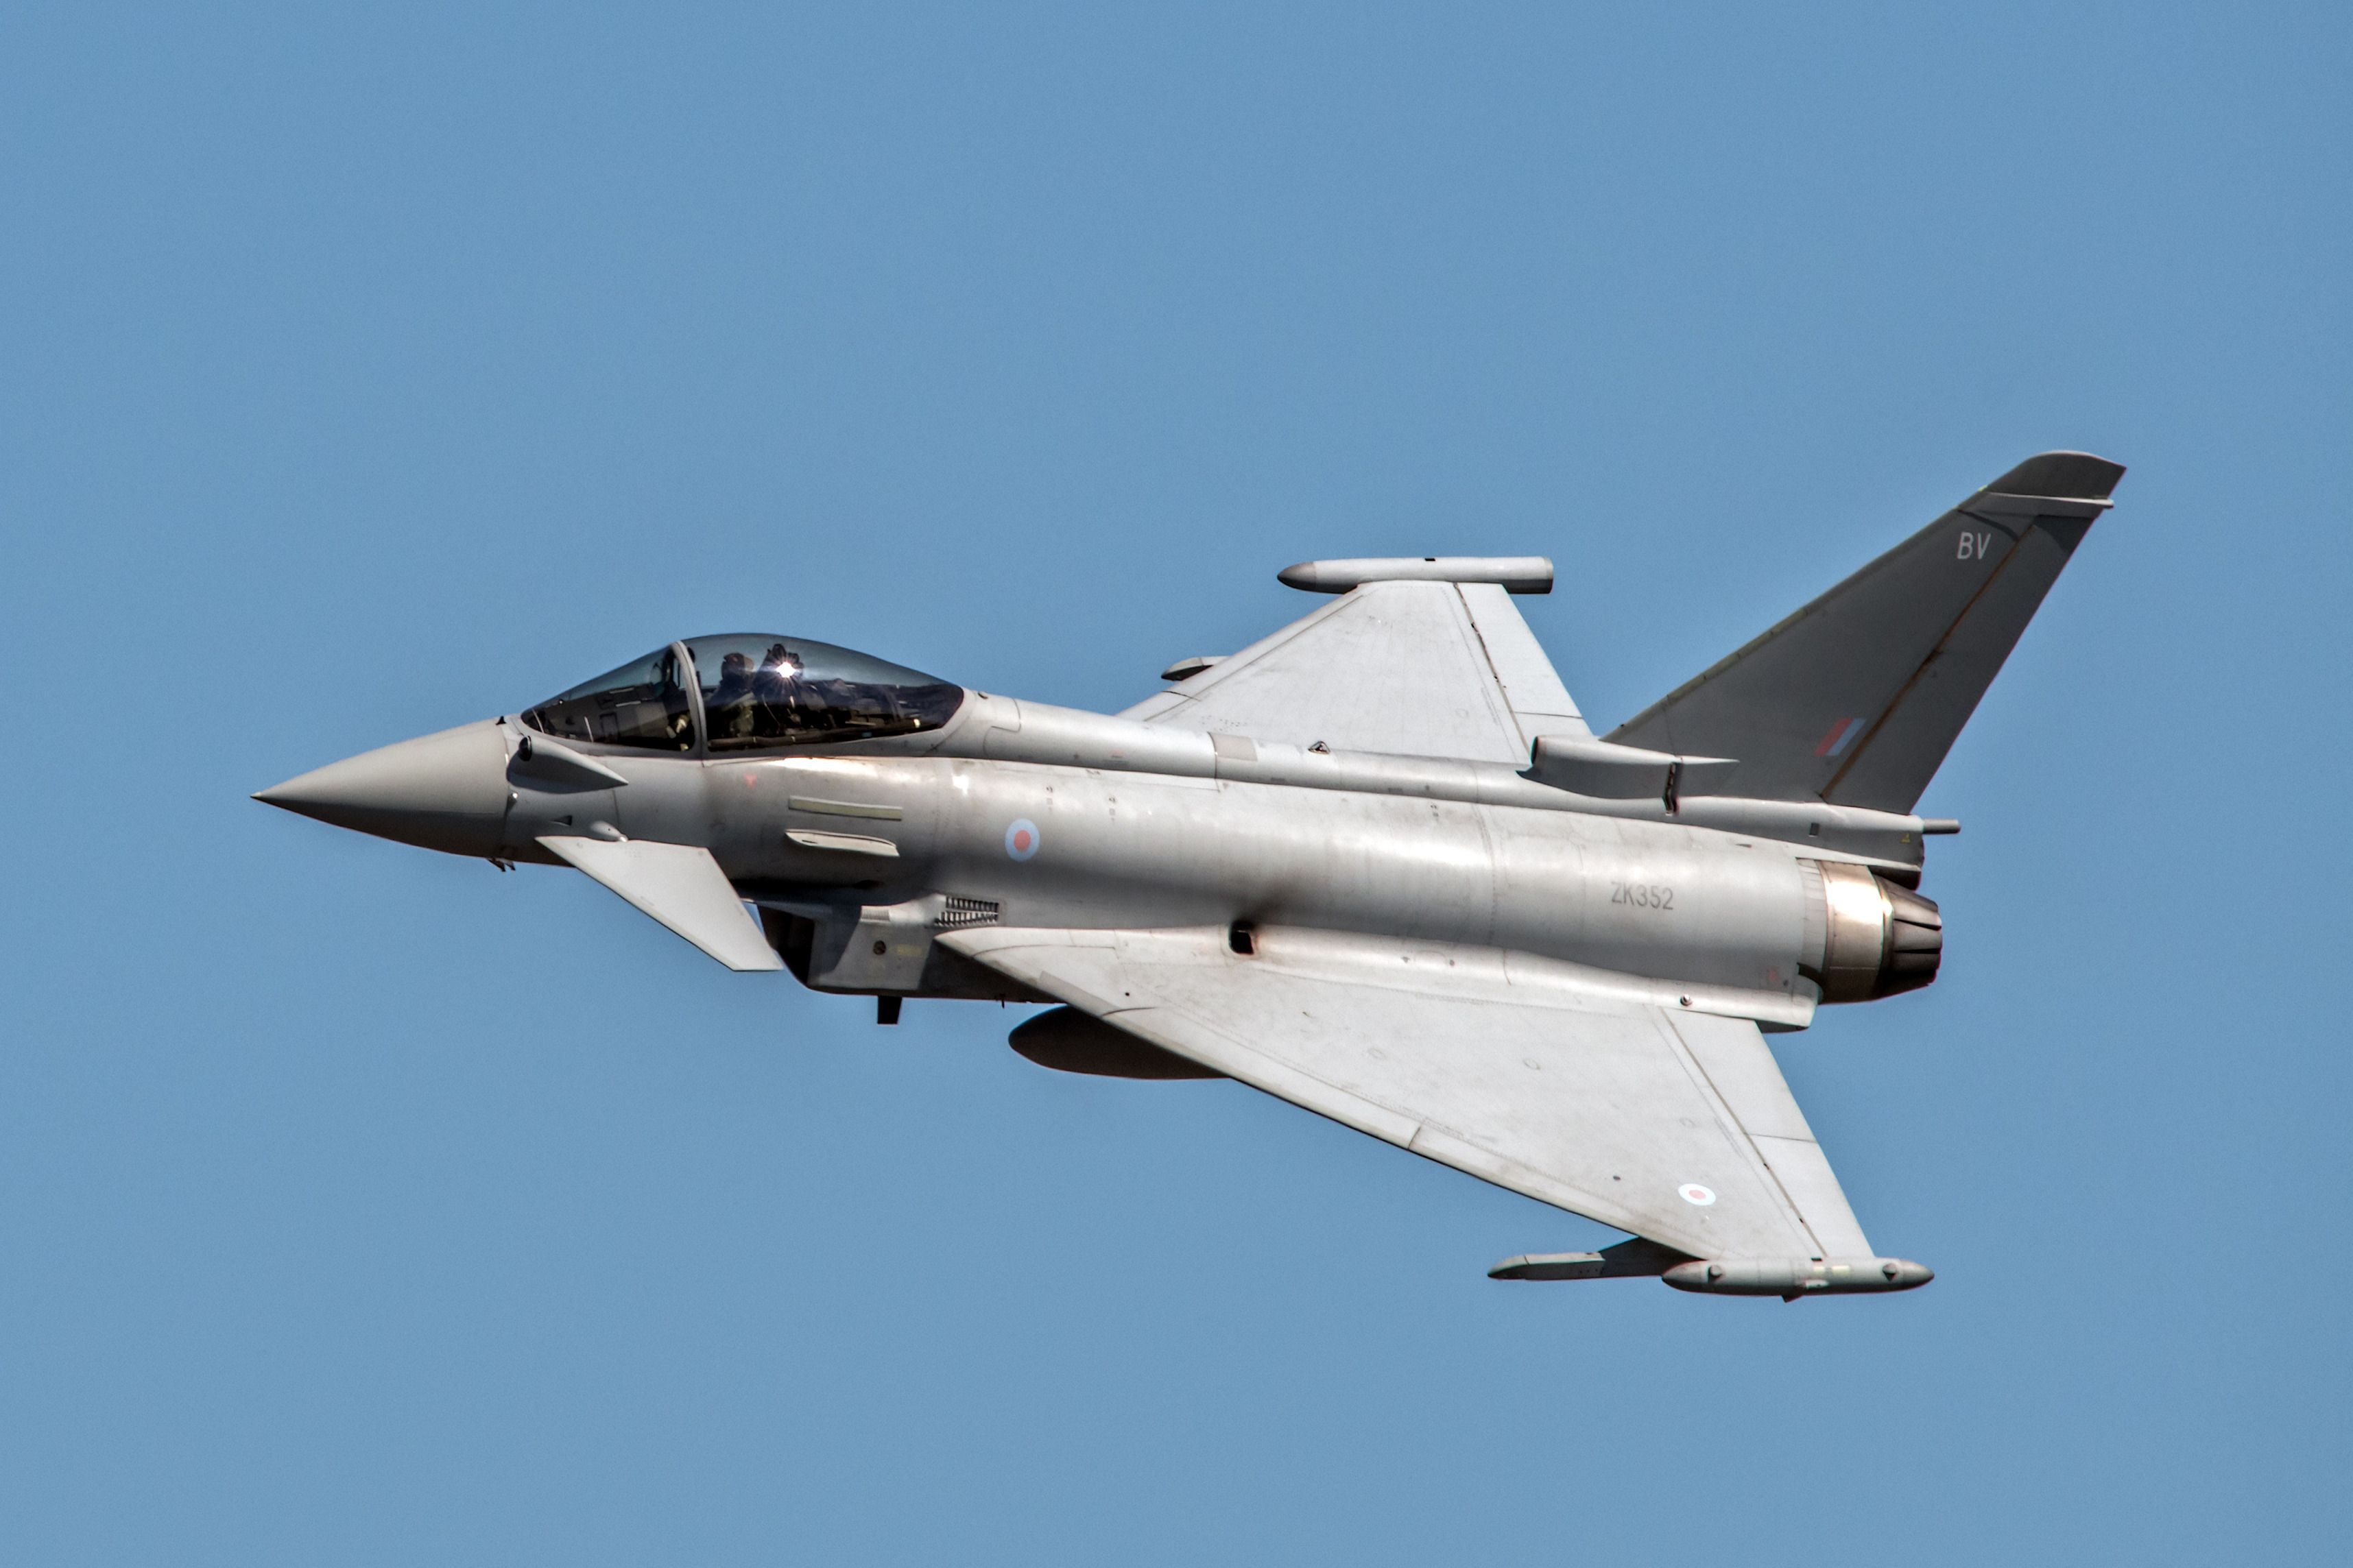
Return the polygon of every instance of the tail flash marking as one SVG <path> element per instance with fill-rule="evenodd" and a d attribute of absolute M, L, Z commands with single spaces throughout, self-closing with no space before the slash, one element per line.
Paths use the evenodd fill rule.
<path fill-rule="evenodd" d="M 1847 718 L 1835 724 L 1817 747 L 1814 754 L 1819 757 L 1836 758 L 1840 756 L 1860 731 L 1862 721 L 1860 718 Z"/>

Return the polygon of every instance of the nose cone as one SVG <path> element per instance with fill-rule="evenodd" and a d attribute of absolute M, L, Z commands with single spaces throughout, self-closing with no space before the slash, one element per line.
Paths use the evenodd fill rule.
<path fill-rule="evenodd" d="M 485 721 L 377 749 L 331 764 L 258 793 L 253 798 L 327 823 L 417 846 L 468 856 L 495 855 L 507 799 L 506 745 L 497 721 Z"/>

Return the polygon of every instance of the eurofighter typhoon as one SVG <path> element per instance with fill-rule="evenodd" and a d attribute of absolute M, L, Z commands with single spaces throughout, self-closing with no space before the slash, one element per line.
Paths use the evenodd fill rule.
<path fill-rule="evenodd" d="M 1683 1291 L 1786 1298 L 1915 1289 L 1932 1271 L 1871 1245 L 1764 1037 L 1809 1026 L 1820 1005 L 1868 1002 L 1932 983 L 1945 936 L 1937 905 L 1920 893 L 1926 841 L 1960 825 L 1913 815 L 1927 783 L 2125 470 L 2090 455 L 2054 451 L 2026 460 L 1885 554 L 1603 737 L 1595 737 L 1510 597 L 1551 588 L 1544 558 L 1353 559 L 1292 565 L 1280 580 L 1332 600 L 1240 652 L 1171 664 L 1162 690 L 1113 717 L 994 695 L 789 633 L 691 637 L 527 709 L 354 756 L 261 792 L 259 800 L 329 823 L 452 854 L 577 868 L 733 971 L 786 971 L 816 991 L 874 995 L 884 1024 L 912 997 L 1042 1004 L 1009 1037 L 1023 1057 L 1061 1071 L 1153 1079 L 1229 1078 L 1485 1181 L 1631 1233 L 1600 1252 L 1514 1257 L 1491 1272 L 1514 1280 L 1653 1276 Z"/>

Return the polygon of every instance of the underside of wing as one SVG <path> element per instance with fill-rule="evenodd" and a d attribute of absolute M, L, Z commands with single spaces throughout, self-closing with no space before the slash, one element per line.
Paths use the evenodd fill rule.
<path fill-rule="evenodd" d="M 1526 764 L 1535 734 L 1590 732 L 1504 588 L 1488 582 L 1380 581 L 1366 583 L 1229 658 L 1219 660 L 1123 714 L 1146 722 L 1356 751 Z"/>
<path fill-rule="evenodd" d="M 1103 931 L 993 928 L 951 933 L 941 940 L 970 956 L 1155 1046 L 1451 1167 L 1701 1258 L 1864 1257 L 1870 1248 L 1754 1021 L 1690 1010 L 1650 983 L 1484 949 L 1437 949 L 1337 933 L 1264 930 L 1238 955 L 1221 929 Z"/>

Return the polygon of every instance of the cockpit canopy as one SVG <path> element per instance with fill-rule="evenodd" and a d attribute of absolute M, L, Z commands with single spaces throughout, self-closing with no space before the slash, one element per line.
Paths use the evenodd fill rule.
<path fill-rule="evenodd" d="M 708 750 L 718 752 L 902 734 L 940 728 L 955 714 L 965 698 L 964 689 L 931 676 L 832 645 L 761 634 L 695 638 L 687 644 L 699 680 Z"/>
<path fill-rule="evenodd" d="M 701 637 L 671 645 L 550 699 L 522 715 L 530 726 L 556 738 L 665 752 L 692 752 L 698 742 L 715 754 L 906 734 L 942 728 L 955 712 L 965 696 L 961 686 L 828 644 L 771 634 L 736 634 Z"/>

